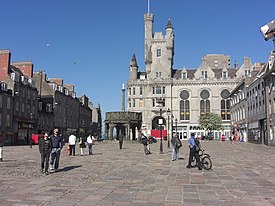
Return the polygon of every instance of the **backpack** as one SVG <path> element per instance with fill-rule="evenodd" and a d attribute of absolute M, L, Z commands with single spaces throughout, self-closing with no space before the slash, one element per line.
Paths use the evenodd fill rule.
<path fill-rule="evenodd" d="M 182 147 L 182 144 L 180 140 L 178 138 L 175 142 L 175 147 L 178 148 Z"/>
<path fill-rule="evenodd" d="M 141 141 L 142 144 L 147 145 L 147 137 L 146 136 L 142 136 Z"/>

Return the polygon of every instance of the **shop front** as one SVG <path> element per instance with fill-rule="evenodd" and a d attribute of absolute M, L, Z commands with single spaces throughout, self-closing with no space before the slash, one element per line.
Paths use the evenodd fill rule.
<path fill-rule="evenodd" d="M 32 144 L 31 140 L 32 134 L 35 134 L 36 132 L 35 125 L 33 123 L 23 122 L 18 122 L 18 127 L 17 136 L 16 140 L 17 138 L 16 144 L 19 145 L 23 145 Z"/>

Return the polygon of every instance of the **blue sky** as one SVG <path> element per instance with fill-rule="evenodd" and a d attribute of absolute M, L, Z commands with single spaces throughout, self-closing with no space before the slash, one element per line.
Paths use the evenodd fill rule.
<path fill-rule="evenodd" d="M 12 61 L 32 61 L 34 65 L 34 71 L 45 70 L 48 77 L 62 77 L 66 83 L 75 85 L 75 90 L 78 96 L 87 95 L 95 105 L 100 104 L 105 118 L 105 111 L 121 111 L 121 84 L 126 82 L 129 77 L 129 65 L 132 55 L 136 54 L 139 70 L 144 71 L 144 25 L 143 16 L 147 11 L 147 0 L 49 0 L 45 1 L 39 0 L 0 0 L 1 10 L 0 26 L 1 24 L 0 43 L 0 49 L 10 49 L 12 54 Z M 266 62 L 270 51 L 273 50 L 273 42 L 264 40 L 258 29 L 275 18 L 275 0 L 252 0 L 194 0 L 190 1 L 178 0 L 150 0 L 150 12 L 154 14 L 155 19 L 153 28 L 155 32 L 164 32 L 169 17 L 174 28 L 175 38 L 175 51 L 174 68 L 195 68 L 199 66 L 201 58 L 206 54 L 213 54 L 213 53 L 230 55 L 232 64 L 237 60 L 241 66 L 244 56 L 250 57 L 253 62 Z"/>

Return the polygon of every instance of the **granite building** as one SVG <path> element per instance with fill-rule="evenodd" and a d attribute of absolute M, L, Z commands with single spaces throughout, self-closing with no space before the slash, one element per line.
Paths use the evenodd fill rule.
<path fill-rule="evenodd" d="M 244 58 L 244 63 L 239 69 L 236 61 L 233 67 L 231 67 L 230 56 L 221 54 L 208 54 L 203 57 L 201 61 L 201 65 L 197 68 L 173 68 L 174 60 L 174 48 L 175 40 L 174 31 L 171 20 L 169 18 L 164 34 L 161 32 L 153 32 L 154 15 L 148 12 L 144 15 L 145 31 L 145 43 L 144 47 L 145 63 L 145 67 L 144 71 L 139 70 L 137 58 L 133 53 L 129 68 L 130 76 L 127 82 L 128 96 L 128 112 L 142 112 L 142 125 L 141 132 L 151 135 L 157 136 L 160 128 L 165 136 L 171 137 L 172 131 L 177 132 L 181 139 L 187 139 L 191 132 L 201 135 L 206 135 L 204 129 L 199 127 L 199 118 L 201 114 L 212 112 L 219 114 L 222 118 L 222 122 L 224 130 L 214 132 L 214 137 L 219 139 L 223 133 L 228 138 L 231 134 L 231 119 L 229 94 L 242 80 L 244 77 L 248 76 L 253 68 L 253 66 L 249 58 Z M 248 69 L 247 64 L 252 65 Z"/>

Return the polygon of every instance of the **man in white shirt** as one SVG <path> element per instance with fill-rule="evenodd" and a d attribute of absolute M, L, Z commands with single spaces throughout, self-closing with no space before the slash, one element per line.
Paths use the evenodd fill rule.
<path fill-rule="evenodd" d="M 69 137 L 69 142 L 68 140 L 70 151 L 69 155 L 71 155 L 75 156 L 75 152 L 76 138 L 75 133 L 72 133 Z"/>
<path fill-rule="evenodd" d="M 87 138 L 87 142 L 89 155 L 90 155 L 94 154 L 92 152 L 92 145 L 94 144 L 95 140 L 96 140 L 92 134 L 90 134 Z"/>

